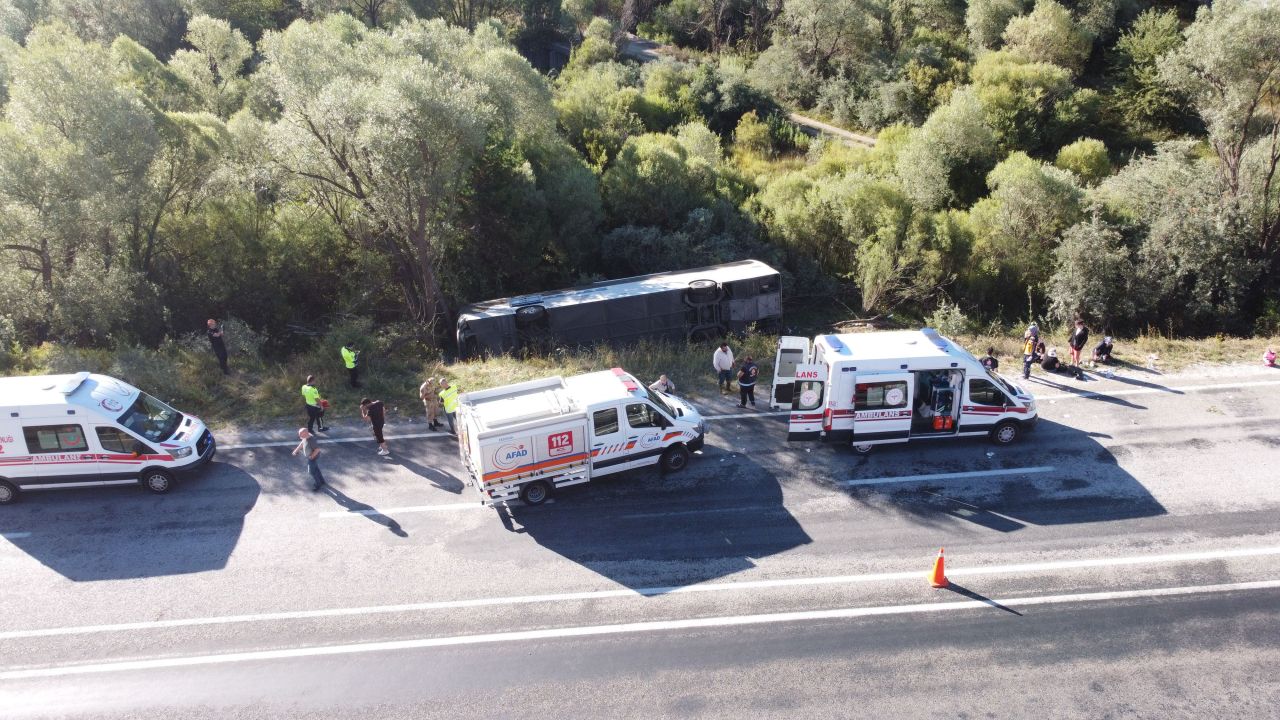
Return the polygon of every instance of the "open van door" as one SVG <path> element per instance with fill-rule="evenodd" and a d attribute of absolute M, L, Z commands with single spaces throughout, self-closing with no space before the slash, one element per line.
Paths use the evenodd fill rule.
<path fill-rule="evenodd" d="M 798 364 L 795 368 L 795 377 L 790 395 L 793 399 L 789 419 L 787 440 L 791 441 L 798 440 L 810 440 L 819 438 L 823 429 L 824 411 L 827 387 L 827 366 L 820 364 Z"/>
<path fill-rule="evenodd" d="M 770 403 L 771 408 L 775 410 L 791 410 L 793 397 L 793 388 L 796 378 L 795 373 L 797 366 L 808 361 L 810 348 L 809 338 L 789 336 L 781 336 L 779 340 L 774 366 L 774 379 Z"/>

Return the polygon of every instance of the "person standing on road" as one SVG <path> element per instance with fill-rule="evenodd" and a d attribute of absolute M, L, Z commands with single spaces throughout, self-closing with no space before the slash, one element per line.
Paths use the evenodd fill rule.
<path fill-rule="evenodd" d="M 301 389 L 301 393 L 304 400 L 304 405 L 308 419 L 306 430 L 311 433 L 317 431 L 324 432 L 328 430 L 323 421 L 324 409 L 320 392 L 315 385 L 314 375 L 309 375 Z"/>
<path fill-rule="evenodd" d="M 740 393 L 740 402 L 739 407 L 746 407 L 748 400 L 753 408 L 756 404 L 754 393 L 754 387 L 756 383 L 759 371 L 757 366 L 754 362 L 752 356 L 748 355 L 741 367 L 738 374 L 738 381 Z"/>
<path fill-rule="evenodd" d="M 1272 347 L 1268 347 L 1263 356 L 1264 365 L 1275 368 L 1277 355 L 1275 351 Z"/>
<path fill-rule="evenodd" d="M 302 428 L 297 431 L 300 441 L 291 454 L 295 456 L 302 454 L 306 462 L 308 471 L 313 482 L 312 491 L 318 491 L 325 484 L 325 480 L 318 464 L 318 457 L 321 451 L 314 435 L 306 428 Z"/>
<path fill-rule="evenodd" d="M 439 389 L 436 378 L 428 377 L 420 386 L 419 393 L 424 405 L 429 429 L 436 430 L 440 425 L 438 418 L 440 408 Z"/>
<path fill-rule="evenodd" d="M 999 361 L 994 355 L 994 347 L 989 347 L 987 351 L 987 355 L 981 359 L 981 363 L 988 371 L 995 372 L 999 366 Z"/>
<path fill-rule="evenodd" d="M 224 340 L 224 333 L 220 324 L 215 319 L 211 318 L 207 320 L 207 327 L 206 332 L 211 348 L 217 359 L 220 367 L 224 375 L 229 374 L 228 361 L 228 355 Z"/>
<path fill-rule="evenodd" d="M 439 397 L 444 410 L 450 433 L 456 435 L 455 417 L 458 405 L 458 388 L 445 378 L 441 378 L 440 384 Z"/>
<path fill-rule="evenodd" d="M 1032 334 L 1032 332 L 1029 328 L 1024 335 L 1024 345 L 1023 352 L 1024 356 L 1023 379 L 1029 379 L 1032 364 L 1035 362 L 1037 353 L 1038 336 Z"/>
<path fill-rule="evenodd" d="M 355 343 L 345 343 L 341 349 L 341 356 L 345 367 L 349 376 L 349 384 L 351 388 L 356 389 L 360 388 L 358 360 L 359 351 L 351 347 Z"/>
<path fill-rule="evenodd" d="M 371 424 L 376 442 L 379 448 L 378 454 L 385 457 L 390 455 L 383 433 L 385 418 L 384 403 L 380 400 L 371 400 L 367 397 L 360 400 L 360 409 L 362 417 Z"/>
<path fill-rule="evenodd" d="M 722 341 L 713 355 L 713 367 L 717 373 L 719 386 L 723 395 L 731 391 L 732 373 L 734 362 L 734 356 L 728 345 L 727 341 Z"/>
<path fill-rule="evenodd" d="M 1071 362 L 1073 366 L 1079 367 L 1081 353 L 1088 340 L 1089 334 L 1083 319 L 1076 319 L 1075 323 L 1075 327 L 1069 339 Z"/>

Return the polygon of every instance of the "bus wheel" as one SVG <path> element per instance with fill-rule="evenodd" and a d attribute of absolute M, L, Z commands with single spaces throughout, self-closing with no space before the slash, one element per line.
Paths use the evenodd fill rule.
<path fill-rule="evenodd" d="M 992 431 L 991 438 L 994 443 L 1001 445 L 1007 445 L 1015 441 L 1019 433 L 1018 425 L 1013 421 L 1005 421 L 998 424 Z"/>
<path fill-rule="evenodd" d="M 164 470 L 159 468 L 146 470 L 142 477 L 142 482 L 146 489 L 157 494 L 163 494 L 168 492 L 172 488 L 173 482 L 171 474 Z"/>
<path fill-rule="evenodd" d="M 18 498 L 18 492 L 17 487 L 6 481 L 0 479 L 0 505 L 14 503 Z"/>
<path fill-rule="evenodd" d="M 550 486 L 544 481 L 534 481 L 522 485 L 520 491 L 520 497 L 523 502 L 529 505 L 539 505 L 546 501 L 550 495 Z"/>
<path fill-rule="evenodd" d="M 660 459 L 660 464 L 663 471 L 669 473 L 677 472 L 685 468 L 689 462 L 690 454 L 689 450 L 682 444 L 678 444 L 670 447 L 663 453 Z"/>
<path fill-rule="evenodd" d="M 875 445 L 869 444 L 853 444 L 853 450 L 857 453 L 863 455 L 869 454 L 873 449 Z"/>

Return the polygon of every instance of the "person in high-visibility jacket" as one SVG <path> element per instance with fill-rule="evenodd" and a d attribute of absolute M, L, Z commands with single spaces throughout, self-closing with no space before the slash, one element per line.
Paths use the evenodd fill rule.
<path fill-rule="evenodd" d="M 438 394 L 444 410 L 447 422 L 449 426 L 451 434 L 456 434 L 455 418 L 458 405 L 458 390 L 456 386 L 447 379 L 441 378 L 441 388 Z"/>
<path fill-rule="evenodd" d="M 352 343 L 342 345 L 341 354 L 344 365 L 348 371 L 350 387 L 357 388 L 361 387 L 358 377 L 359 373 L 358 360 L 359 351 L 349 347 Z"/>
<path fill-rule="evenodd" d="M 301 394 L 304 400 L 304 405 L 308 419 L 306 429 L 311 432 L 328 430 L 323 421 L 324 409 L 320 392 L 316 386 L 314 376 L 309 375 L 301 389 Z"/>

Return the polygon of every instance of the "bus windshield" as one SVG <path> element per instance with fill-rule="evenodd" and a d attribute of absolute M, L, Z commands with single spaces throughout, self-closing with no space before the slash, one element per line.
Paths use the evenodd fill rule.
<path fill-rule="evenodd" d="M 128 429 L 152 442 L 161 442 L 171 437 L 182 421 L 182 414 L 145 392 L 141 392 L 134 404 L 120 416 L 117 422 Z"/>

